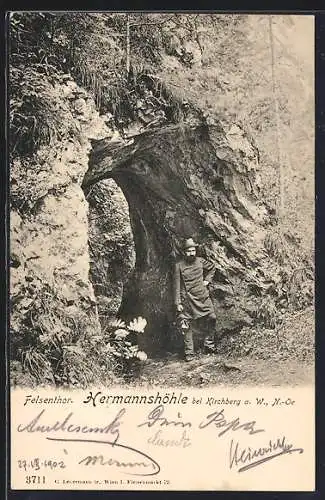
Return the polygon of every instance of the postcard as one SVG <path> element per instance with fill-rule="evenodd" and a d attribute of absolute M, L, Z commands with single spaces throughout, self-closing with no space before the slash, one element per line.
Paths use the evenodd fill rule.
<path fill-rule="evenodd" d="M 315 491 L 314 281 L 314 17 L 310 15 L 154 12 L 14 12 L 8 16 L 8 72 L 10 175 L 10 484 L 12 490 Z"/>

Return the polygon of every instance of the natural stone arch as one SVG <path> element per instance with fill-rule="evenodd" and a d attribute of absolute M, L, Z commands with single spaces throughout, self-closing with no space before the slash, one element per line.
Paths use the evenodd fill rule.
<path fill-rule="evenodd" d="M 127 318 L 142 314 L 149 321 L 143 346 L 152 354 L 168 347 L 168 343 L 173 334 L 172 267 L 183 237 L 192 235 L 200 241 L 205 255 L 215 261 L 217 269 L 211 292 L 218 314 L 219 332 L 239 330 L 243 325 L 251 322 L 251 315 L 254 299 L 262 290 L 268 274 L 266 256 L 263 245 L 267 211 L 258 198 L 257 172 L 258 164 L 258 153 L 239 127 L 218 124 L 191 126 L 183 124 L 166 127 L 137 136 L 131 143 L 115 145 L 104 139 L 94 144 L 83 186 L 87 187 L 102 179 L 111 177 L 119 185 L 128 201 L 136 251 L 136 263 L 134 273 L 124 290 L 120 312 L 121 316 Z"/>

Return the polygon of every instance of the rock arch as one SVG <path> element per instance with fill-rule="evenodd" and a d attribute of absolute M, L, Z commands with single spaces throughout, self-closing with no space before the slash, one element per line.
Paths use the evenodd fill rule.
<path fill-rule="evenodd" d="M 106 178 L 113 178 L 123 191 L 129 205 L 136 251 L 136 263 L 134 273 L 124 290 L 120 312 L 121 317 L 132 317 L 140 314 L 147 318 L 148 324 L 144 346 L 152 355 L 166 348 L 174 341 L 173 334 L 172 266 L 179 251 L 182 238 L 191 235 L 200 240 L 202 253 L 216 262 L 217 269 L 211 292 L 218 314 L 219 333 L 237 330 L 251 322 L 254 301 L 264 287 L 268 272 L 267 260 L 263 245 L 267 221 L 267 212 L 258 195 L 258 151 L 238 126 L 216 123 L 206 125 L 172 125 L 138 135 L 127 144 L 115 143 L 105 139 L 96 142 L 90 155 L 89 168 L 82 183 L 84 188 Z"/>

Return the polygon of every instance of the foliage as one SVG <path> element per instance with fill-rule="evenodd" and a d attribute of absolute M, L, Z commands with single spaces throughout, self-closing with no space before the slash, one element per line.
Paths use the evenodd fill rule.
<path fill-rule="evenodd" d="M 100 336 L 93 335 L 94 325 L 91 313 L 83 312 L 78 303 L 69 306 L 66 300 L 58 290 L 52 285 L 43 283 L 38 278 L 32 278 L 10 299 L 14 310 L 11 319 L 10 350 L 15 373 L 17 373 L 17 363 L 20 363 L 22 372 L 16 382 L 20 384 L 26 377 L 29 384 L 31 380 L 38 384 L 50 384 L 85 387 L 93 383 L 112 382 L 118 376 L 136 376 L 146 358 L 145 352 L 140 351 L 136 343 L 137 335 L 142 333 L 146 325 L 146 321 L 142 318 L 138 318 L 126 326 L 122 323 L 108 325 L 104 334 Z M 124 329 L 121 336 L 122 325 Z"/>
<path fill-rule="evenodd" d="M 299 311 L 294 311 L 286 315 L 284 319 L 273 328 L 262 328 L 258 326 L 254 328 L 244 328 L 239 335 L 230 337 L 226 335 L 217 342 L 217 353 L 234 358 L 241 358 L 246 355 L 251 358 L 277 361 L 287 359 L 311 362 L 314 358 L 315 341 L 314 330 L 314 310 L 312 306 Z"/>
<path fill-rule="evenodd" d="M 264 241 L 264 246 L 269 256 L 274 259 L 281 265 L 285 264 L 288 260 L 290 255 L 290 251 L 291 249 L 283 233 L 276 227 L 269 232 L 267 234 Z"/>
<path fill-rule="evenodd" d="M 84 312 L 76 305 L 69 307 L 65 298 L 55 286 L 43 282 L 36 277 L 29 277 L 27 283 L 21 285 L 19 290 L 11 298 L 13 312 L 11 316 L 11 332 L 10 339 L 12 359 L 21 362 L 24 371 L 28 373 L 40 383 L 54 383 L 58 385 L 66 384 L 70 385 L 75 379 L 81 384 L 88 382 L 96 376 L 96 371 L 92 369 L 92 358 L 79 351 L 79 363 L 74 364 L 74 377 L 71 376 L 70 357 L 77 352 L 72 349 L 77 349 L 77 343 L 79 343 L 91 333 L 93 326 L 91 314 Z"/>
<path fill-rule="evenodd" d="M 257 308 L 255 314 L 257 320 L 262 323 L 264 327 L 274 329 L 279 321 L 279 312 L 277 308 L 274 299 L 267 296 L 262 299 Z"/>
<path fill-rule="evenodd" d="M 43 145 L 53 146 L 59 141 L 63 141 L 70 136 L 77 137 L 78 133 L 73 121 L 68 119 L 69 109 L 53 90 L 53 86 L 58 83 L 58 75 L 55 69 L 51 71 L 51 76 L 46 75 L 41 64 L 36 64 L 22 69 L 12 66 L 10 73 L 10 93 L 12 97 L 10 103 L 10 141 L 12 154 L 21 156 L 27 153 L 34 153 Z"/>
<path fill-rule="evenodd" d="M 314 295 L 313 290 L 314 274 L 312 261 L 304 252 L 292 236 L 283 233 L 278 226 L 266 234 L 264 245 L 267 254 L 281 265 L 280 270 L 274 269 L 272 283 L 268 286 L 267 291 L 268 295 L 262 298 L 255 311 L 256 318 L 267 328 L 275 328 L 282 314 L 287 310 L 294 311 L 298 311 L 312 304 Z"/>
<path fill-rule="evenodd" d="M 103 334 L 103 338 L 106 343 L 106 351 L 112 354 L 116 361 L 115 372 L 120 374 L 129 379 L 135 376 L 139 376 L 142 362 L 146 360 L 147 356 L 145 352 L 139 349 L 137 337 L 139 334 L 143 333 L 147 323 L 145 319 L 141 317 L 139 317 L 131 321 L 127 326 L 122 320 L 117 320 L 107 324 Z"/>
<path fill-rule="evenodd" d="M 289 278 L 288 282 L 287 293 L 288 305 L 291 310 L 300 310 L 313 304 L 314 292 L 314 280 L 313 278 L 314 274 L 312 270 L 305 267 L 303 268 L 298 268 L 294 270 Z"/>
<path fill-rule="evenodd" d="M 11 72 L 11 146 L 13 154 L 31 154 L 42 144 L 53 145 L 53 141 L 61 139 L 64 131 L 60 128 L 69 126 L 68 120 L 62 120 L 59 104 L 53 100 L 50 85 L 56 82 L 59 75 L 70 73 L 78 83 L 88 89 L 93 95 L 99 109 L 113 114 L 115 123 L 122 131 L 134 117 L 137 107 L 136 93 L 141 94 L 145 76 L 153 63 L 158 65 L 161 57 L 156 28 L 148 22 L 147 16 L 133 29 L 131 45 L 132 55 L 132 64 L 130 74 L 125 73 L 125 15 L 120 15 L 69 13 L 13 13 L 11 17 L 10 48 Z M 174 99 L 160 82 L 159 97 L 163 96 L 165 112 L 171 119 L 176 119 Z"/>

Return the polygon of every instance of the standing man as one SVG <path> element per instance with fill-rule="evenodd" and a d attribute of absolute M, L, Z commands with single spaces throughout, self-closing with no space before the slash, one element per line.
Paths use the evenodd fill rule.
<path fill-rule="evenodd" d="M 193 360 L 194 353 L 194 349 L 192 325 L 193 320 L 205 319 L 211 336 L 214 340 L 215 331 L 216 317 L 213 305 L 207 288 L 213 277 L 215 270 L 215 266 L 210 262 L 196 255 L 196 247 L 199 245 L 191 238 L 185 240 L 183 247 L 183 258 L 175 264 L 174 285 L 174 300 L 184 338 L 185 361 Z M 209 340 L 210 346 L 214 341 Z"/>

